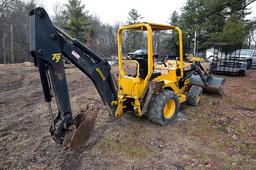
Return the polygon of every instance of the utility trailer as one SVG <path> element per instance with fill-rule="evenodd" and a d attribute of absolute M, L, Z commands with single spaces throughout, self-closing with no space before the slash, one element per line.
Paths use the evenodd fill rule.
<path fill-rule="evenodd" d="M 247 64 L 248 64 L 247 61 L 240 57 L 241 49 L 241 44 L 234 44 L 222 43 L 218 43 L 214 45 L 214 49 L 213 56 L 210 66 L 210 69 L 212 73 L 231 74 L 237 74 L 245 76 L 247 72 L 248 67 Z"/>

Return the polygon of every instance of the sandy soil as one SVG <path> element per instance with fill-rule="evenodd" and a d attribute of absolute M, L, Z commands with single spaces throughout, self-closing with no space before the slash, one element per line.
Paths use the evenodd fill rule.
<path fill-rule="evenodd" d="M 223 76 L 226 80 L 224 89 L 225 95 L 220 97 L 204 94 L 198 107 L 192 107 L 182 104 L 181 111 L 183 116 L 174 124 L 162 127 L 154 124 L 144 118 L 140 119 L 130 114 L 118 119 L 110 118 L 98 94 L 91 81 L 77 70 L 73 68 L 66 69 L 68 80 L 73 112 L 77 113 L 83 111 L 89 114 L 95 113 L 86 107 L 99 107 L 96 129 L 92 137 L 86 146 L 79 151 L 65 150 L 51 139 L 48 131 L 50 124 L 50 117 L 47 110 L 47 106 L 44 100 L 38 73 L 36 68 L 27 64 L 14 64 L 12 65 L 0 65 L 0 169 L 255 169 L 256 163 L 256 70 L 251 70 L 247 77 L 233 76 Z"/>

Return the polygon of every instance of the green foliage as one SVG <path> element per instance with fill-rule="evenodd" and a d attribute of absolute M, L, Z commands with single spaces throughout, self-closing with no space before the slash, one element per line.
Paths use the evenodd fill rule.
<path fill-rule="evenodd" d="M 88 11 L 85 10 L 85 5 L 83 5 L 81 4 L 81 0 L 70 0 L 67 2 L 69 3 L 65 5 L 66 9 L 64 13 L 64 22 L 67 22 L 62 26 L 67 30 L 68 30 L 71 35 L 72 36 L 78 39 L 83 42 L 86 42 L 86 35 L 89 31 L 90 33 L 90 25 Z"/>
<path fill-rule="evenodd" d="M 117 39 L 116 34 L 118 30 L 119 25 L 112 26 L 107 24 L 102 23 L 98 17 L 96 16 L 89 15 L 87 10 L 85 10 L 85 6 L 81 4 L 81 0 L 69 0 L 65 6 L 56 6 L 54 10 L 55 11 L 55 15 L 53 19 L 54 23 L 66 31 L 73 37 L 78 39 L 84 43 L 97 54 L 103 57 L 109 57 L 112 55 L 116 55 L 117 51 Z"/>
<path fill-rule="evenodd" d="M 177 56 L 178 54 L 179 48 L 178 43 L 178 35 L 176 31 L 160 31 L 158 32 L 154 32 L 153 36 L 153 40 L 154 44 L 153 44 L 155 52 L 158 53 L 159 53 L 160 56 L 167 55 Z M 169 19 L 169 24 L 175 26 L 178 24 L 179 20 L 179 16 L 177 12 L 175 10 L 171 15 Z"/>
<path fill-rule="evenodd" d="M 143 19 L 143 16 L 142 18 L 141 14 L 140 15 L 136 9 L 131 9 L 128 13 L 128 24 L 134 24 L 139 23 L 141 19 Z"/>
<path fill-rule="evenodd" d="M 221 42 L 229 42 L 240 43 L 244 41 L 249 33 L 250 28 L 249 28 L 250 26 L 251 25 L 244 21 L 245 22 L 239 22 L 235 20 L 228 20 L 225 24 L 223 30 L 217 34 L 217 40 Z"/>
<path fill-rule="evenodd" d="M 210 47 L 213 43 L 218 42 L 244 42 L 244 40 L 248 38 L 248 34 L 252 28 L 251 22 L 245 20 L 246 15 L 251 14 L 246 7 L 256 0 L 247 1 L 249 0 L 213 0 L 188 0 L 186 4 L 182 9 L 182 13 L 179 19 L 178 25 L 183 29 L 185 40 L 184 42 L 189 42 L 188 46 L 192 47 L 194 36 L 194 32 L 197 31 L 197 37 L 198 51 L 202 51 Z"/>
<path fill-rule="evenodd" d="M 176 26 L 178 23 L 179 19 L 179 15 L 178 15 L 177 11 L 174 11 L 171 15 L 171 17 L 169 19 L 169 24 L 172 25 Z"/>
<path fill-rule="evenodd" d="M 143 36 L 144 36 L 142 31 L 132 30 L 128 30 L 127 33 L 127 41 L 126 39 L 127 52 L 132 52 L 143 47 Z M 135 24 L 140 22 L 143 17 L 138 12 L 136 9 L 131 9 L 128 14 L 128 19 L 127 23 L 130 24 Z"/>
<path fill-rule="evenodd" d="M 173 30 L 170 34 L 168 34 L 166 41 L 166 48 L 170 49 L 170 54 L 175 55 L 173 56 L 178 56 L 179 54 L 179 39 L 177 31 Z M 178 26 L 177 25 L 179 21 L 179 16 L 177 12 L 178 11 L 174 11 L 169 19 L 169 24 L 174 26 Z"/>

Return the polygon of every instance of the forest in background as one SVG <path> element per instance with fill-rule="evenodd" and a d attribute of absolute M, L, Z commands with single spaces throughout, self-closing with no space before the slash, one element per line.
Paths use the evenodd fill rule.
<path fill-rule="evenodd" d="M 183 35 L 184 49 L 185 53 L 193 53 L 193 44 L 197 44 L 196 52 L 201 52 L 212 46 L 216 42 L 229 42 L 242 43 L 244 48 L 255 48 L 256 38 L 255 17 L 249 21 L 245 17 L 251 13 L 248 6 L 256 1 L 254 0 L 187 0 L 186 4 L 178 11 L 173 11 L 167 19 L 169 24 L 179 26 L 183 31 Z M 71 35 L 81 41 L 98 54 L 103 57 L 109 57 L 117 54 L 117 31 L 121 25 L 138 23 L 143 20 L 143 15 L 137 9 L 131 9 L 124 20 L 112 25 L 107 24 L 102 22 L 99 17 L 90 14 L 86 7 L 86 0 L 84 4 L 80 0 L 69 0 L 65 5 L 55 7 L 55 14 L 52 18 L 52 21 Z M 36 0 L 0 0 L 0 63 L 18 63 L 32 60 L 29 53 L 28 26 L 28 14 L 30 10 L 39 5 Z M 178 45 L 177 36 L 174 32 L 160 32 L 154 34 L 154 49 L 158 51 L 162 51 L 166 53 L 176 54 Z M 128 46 L 125 52 L 130 52 L 143 47 L 146 40 L 144 34 L 140 32 L 126 32 L 124 35 L 124 46 Z"/>

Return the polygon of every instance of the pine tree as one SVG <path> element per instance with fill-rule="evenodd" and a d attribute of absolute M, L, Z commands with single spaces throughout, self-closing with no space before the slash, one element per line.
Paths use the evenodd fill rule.
<path fill-rule="evenodd" d="M 142 48 L 143 44 L 143 33 L 140 31 L 134 30 L 130 30 L 127 32 L 128 36 L 127 42 L 128 48 L 128 52 L 134 51 L 140 48 Z M 128 14 L 128 24 L 135 24 L 140 22 L 143 17 L 138 12 L 136 9 L 131 9 Z"/>
<path fill-rule="evenodd" d="M 241 43 L 246 41 L 250 32 L 253 28 L 253 22 L 245 19 L 246 15 L 250 14 L 251 12 L 247 10 L 248 5 L 255 1 L 256 0 L 247 1 L 249 0 L 239 0 L 241 1 L 233 0 L 227 0 L 226 5 L 226 21 L 223 27 L 223 30 L 217 34 L 217 40 L 223 42 L 228 42 Z"/>
<path fill-rule="evenodd" d="M 249 32 L 252 27 L 251 21 L 248 21 L 244 18 L 250 13 L 247 8 L 249 4 L 253 3 L 255 0 L 207 0 L 188 0 L 186 4 L 182 9 L 182 13 L 180 18 L 179 25 L 183 30 L 184 34 L 194 38 L 193 32 L 197 31 L 197 36 L 198 52 L 206 49 L 216 42 L 244 42 L 248 37 Z"/>
<path fill-rule="evenodd" d="M 128 14 L 128 24 L 134 24 L 139 23 L 141 19 L 143 19 L 143 16 L 142 18 L 141 14 L 140 15 L 136 9 L 131 9 Z"/>
<path fill-rule="evenodd" d="M 169 53 L 170 54 L 174 56 L 179 56 L 179 39 L 177 31 L 173 30 L 169 35 L 168 33 L 168 36 L 166 40 L 166 44 L 165 48 L 168 49 Z M 179 20 L 179 16 L 177 12 L 178 11 L 174 11 L 171 15 L 171 17 L 169 19 L 169 24 L 175 26 L 177 26 Z"/>
<path fill-rule="evenodd" d="M 89 11 L 85 10 L 85 5 L 83 5 L 81 4 L 81 0 L 68 0 L 68 4 L 65 5 L 66 8 L 65 13 L 65 18 L 67 21 L 67 22 L 63 27 L 67 30 L 68 30 L 71 35 L 76 38 L 83 42 L 86 42 L 86 33 L 87 35 L 90 31 L 90 25 L 88 12 Z"/>

